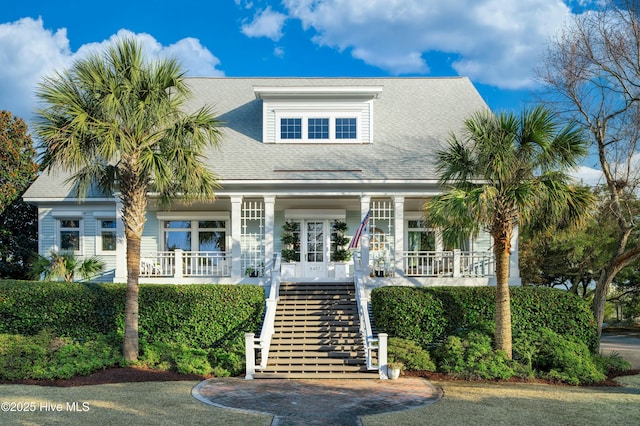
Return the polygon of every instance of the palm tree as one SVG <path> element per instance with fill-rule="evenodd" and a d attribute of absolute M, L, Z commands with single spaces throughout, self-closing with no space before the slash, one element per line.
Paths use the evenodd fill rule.
<path fill-rule="evenodd" d="M 59 253 L 52 250 L 48 257 L 43 256 L 38 254 L 32 265 L 30 274 L 33 279 L 38 279 L 41 277 L 46 280 L 51 279 L 56 280 L 61 279 L 67 282 L 73 282 L 77 273 L 83 280 L 88 280 L 102 272 L 104 270 L 105 264 L 98 256 L 93 256 L 83 260 L 78 260 L 73 252 L 67 252 Z"/>
<path fill-rule="evenodd" d="M 512 113 L 493 114 L 489 111 L 478 112 L 465 121 L 462 139 L 452 134 L 447 149 L 437 153 L 439 176 L 442 184 L 448 187 L 448 191 L 425 204 L 425 216 L 430 223 L 443 229 L 443 238 L 451 245 L 484 227 L 492 236 L 496 267 L 496 322 L 495 341 L 496 349 L 505 351 L 508 357 L 512 356 L 510 295 L 508 286 L 511 240 L 516 227 L 527 225 L 535 229 L 544 229 L 554 225 L 568 226 L 576 224 L 588 216 L 592 199 L 591 193 L 584 187 L 573 184 L 567 172 L 576 167 L 578 160 L 587 153 L 586 145 L 578 128 L 571 124 L 562 127 L 554 121 L 554 116 L 544 107 L 536 107 L 517 116 Z"/>
<path fill-rule="evenodd" d="M 126 242 L 127 280 L 123 353 L 126 360 L 135 361 L 138 355 L 138 285 L 140 262 L 140 242 L 147 210 L 147 194 L 151 191 L 157 194 L 160 201 L 166 203 L 177 197 L 186 200 L 212 200 L 217 183 L 215 175 L 205 167 L 202 155 L 206 146 L 219 144 L 219 123 L 209 108 L 204 107 L 190 114 L 184 111 L 184 101 L 191 95 L 179 63 L 173 59 L 150 60 L 144 57 L 142 46 L 132 39 L 122 38 L 101 52 L 75 62 L 70 69 L 45 79 L 39 86 L 37 95 L 43 106 L 37 112 L 36 132 L 42 141 L 41 163 L 45 169 L 62 169 L 72 173 L 70 180 L 75 186 L 79 198 L 86 197 L 87 192 L 96 188 L 118 197 L 121 202 Z"/>

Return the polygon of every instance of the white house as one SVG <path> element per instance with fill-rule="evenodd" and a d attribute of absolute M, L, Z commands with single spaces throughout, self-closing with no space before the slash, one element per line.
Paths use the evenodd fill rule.
<path fill-rule="evenodd" d="M 487 106 L 468 78 L 188 78 L 193 94 L 189 108 L 210 104 L 224 124 L 221 148 L 207 151 L 207 163 L 218 176 L 221 186 L 213 202 L 184 206 L 174 205 L 170 211 L 158 208 L 152 193 L 142 243 L 141 282 L 166 283 L 266 283 L 275 255 L 285 249 L 298 261 L 281 269 L 284 278 L 294 280 L 337 280 L 350 272 L 332 260 L 335 250 L 335 221 L 347 223 L 346 237 L 352 237 L 369 211 L 369 225 L 358 246 L 364 263 L 372 272 L 367 285 L 486 285 L 491 283 L 494 263 L 488 234 L 460 242 L 460 247 L 444 247 L 437 229 L 425 229 L 421 219 L 423 203 L 440 191 L 435 170 L 435 151 L 444 148 L 450 134 L 460 129 L 464 119 Z M 43 173 L 25 193 L 24 200 L 39 206 L 39 252 L 72 250 L 81 257 L 97 255 L 108 264 L 102 281 L 126 282 L 125 244 L 118 200 L 112 195 L 91 194 L 84 200 L 75 199 L 64 173 Z M 516 235 L 510 273 L 513 284 L 519 283 Z M 293 243 L 285 245 L 281 239 L 287 222 Z"/>

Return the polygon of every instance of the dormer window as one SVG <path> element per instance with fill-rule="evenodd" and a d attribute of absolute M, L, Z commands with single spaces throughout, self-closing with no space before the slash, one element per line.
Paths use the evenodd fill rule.
<path fill-rule="evenodd" d="M 308 139 L 329 139 L 329 118 L 308 118 Z"/>
<path fill-rule="evenodd" d="M 379 97 L 383 88 L 379 86 L 339 86 L 293 87 L 254 87 L 255 96 L 263 101 L 263 143 L 371 143 L 373 139 L 373 100 Z"/>
<path fill-rule="evenodd" d="M 301 118 L 282 118 L 280 122 L 280 138 L 285 139 L 300 140 L 302 137 L 302 122 Z"/>

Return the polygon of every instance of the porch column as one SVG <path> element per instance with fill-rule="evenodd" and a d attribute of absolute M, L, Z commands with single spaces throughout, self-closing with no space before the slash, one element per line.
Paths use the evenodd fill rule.
<path fill-rule="evenodd" d="M 231 199 L 231 278 L 234 280 L 239 280 L 242 278 L 241 269 L 241 234 L 242 230 L 241 225 L 241 218 L 242 196 L 232 196 Z"/>
<path fill-rule="evenodd" d="M 394 276 L 404 276 L 404 205 L 405 197 L 401 196 L 393 196 L 394 204 L 395 239 L 394 244 Z"/>
<path fill-rule="evenodd" d="M 511 253 L 510 257 L 509 278 L 520 278 L 519 267 L 519 255 L 518 257 L 519 250 L 519 229 L 517 224 L 513 231 L 511 242 Z"/>
<path fill-rule="evenodd" d="M 265 228 L 264 231 L 265 257 L 264 262 L 265 268 L 264 273 L 264 277 L 270 280 L 273 267 L 274 243 L 275 221 L 274 213 L 275 201 L 275 196 L 264 196 L 264 224 Z M 279 274 L 279 270 L 274 272 Z"/>
<path fill-rule="evenodd" d="M 369 239 L 370 241 L 369 228 L 368 224 L 363 231 L 361 236 L 360 243 L 360 249 L 362 266 L 362 270 L 366 277 L 370 274 L 369 266 Z M 360 199 L 361 211 L 361 222 L 363 221 L 366 215 L 367 215 L 371 208 L 370 204 L 371 198 L 369 195 L 361 195 Z"/>
<path fill-rule="evenodd" d="M 128 275 L 127 273 L 126 250 L 127 245 L 126 240 L 124 225 L 122 218 L 122 210 L 123 206 L 119 194 L 115 194 L 116 198 L 116 204 L 115 208 L 116 212 L 116 267 L 115 271 L 114 282 L 119 283 L 126 283 Z"/>

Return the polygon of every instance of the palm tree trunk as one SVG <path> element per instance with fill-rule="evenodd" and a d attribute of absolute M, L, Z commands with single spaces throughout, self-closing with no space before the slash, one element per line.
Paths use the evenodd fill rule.
<path fill-rule="evenodd" d="M 138 338 L 139 332 L 138 322 L 139 298 L 139 287 L 138 283 L 139 277 L 140 253 L 140 239 L 132 238 L 127 238 L 127 279 L 125 309 L 125 328 L 123 350 L 123 354 L 126 361 L 130 362 L 137 361 L 139 352 Z"/>
<path fill-rule="evenodd" d="M 122 198 L 123 204 L 123 219 L 125 223 L 125 231 L 127 243 L 126 253 L 127 273 L 127 281 L 125 307 L 125 324 L 123 350 L 123 355 L 126 361 L 131 362 L 137 361 L 139 352 L 139 328 L 138 324 L 139 302 L 139 285 L 140 263 L 140 244 L 145 222 L 147 205 L 145 188 L 141 185 L 127 193 L 128 196 Z"/>
<path fill-rule="evenodd" d="M 509 233 L 504 233 L 498 238 L 494 238 L 494 253 L 496 260 L 496 312 L 495 319 L 496 323 L 495 340 L 496 349 L 504 351 L 510 360 L 512 357 L 512 341 L 511 318 L 510 300 L 509 283 L 510 240 L 511 240 Z"/>

